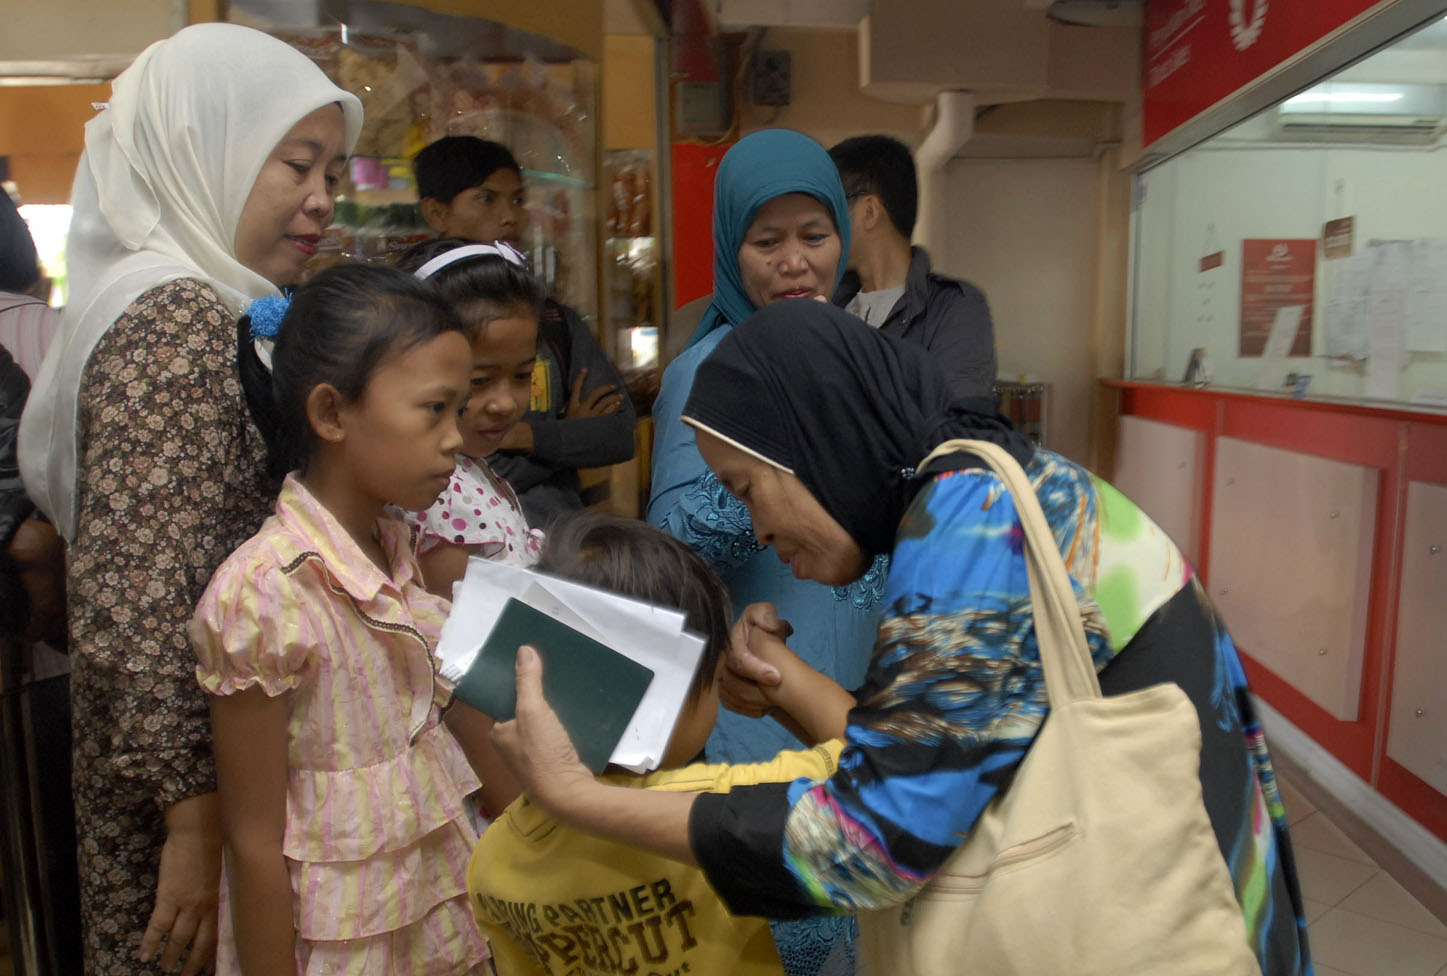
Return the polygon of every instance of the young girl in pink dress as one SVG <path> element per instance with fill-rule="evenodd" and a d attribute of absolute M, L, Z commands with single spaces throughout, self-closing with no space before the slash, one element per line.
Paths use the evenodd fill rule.
<path fill-rule="evenodd" d="M 463 324 L 429 284 L 396 270 L 349 265 L 325 271 L 299 289 L 280 327 L 272 355 L 274 405 L 281 429 L 268 431 L 268 443 L 291 467 L 271 518 L 217 570 L 191 622 L 200 682 L 212 697 L 212 721 L 227 858 L 222 887 L 218 973 L 434 976 L 483 972 L 488 954 L 466 903 L 466 865 L 477 838 L 463 801 L 480 783 L 440 715 L 450 691 L 439 681 L 434 651 L 449 605 L 422 587 L 412 528 L 384 514 L 386 505 L 421 511 L 452 484 L 455 453 L 464 443 L 457 422 L 469 394 L 469 343 Z"/>
<path fill-rule="evenodd" d="M 453 584 L 464 576 L 467 557 L 475 555 L 520 566 L 530 566 L 538 560 L 542 533 L 529 527 L 513 489 L 484 460 L 502 446 L 505 437 L 528 409 L 538 341 L 540 307 L 545 295 L 541 282 L 527 271 L 522 255 L 506 243 L 482 244 L 442 238 L 410 249 L 397 265 L 434 285 L 471 330 L 471 396 L 459 422 L 463 441 L 450 487 L 428 508 L 401 514 L 421 531 L 420 558 L 427 587 L 434 593 L 450 598 Z"/>

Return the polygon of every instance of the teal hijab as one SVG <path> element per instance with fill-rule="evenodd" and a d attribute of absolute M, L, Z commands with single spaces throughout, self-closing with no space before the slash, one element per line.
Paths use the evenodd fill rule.
<path fill-rule="evenodd" d="M 750 134 L 734 145 L 721 160 L 716 177 L 713 220 L 714 286 L 712 301 L 687 346 L 692 346 L 720 325 L 741 323 L 757 309 L 745 293 L 737 256 L 749 226 L 761 207 L 775 197 L 791 193 L 806 193 L 822 202 L 831 215 L 841 240 L 841 255 L 833 285 L 836 289 L 845 270 L 850 243 L 850 224 L 847 201 L 837 168 L 825 149 L 807 135 L 788 129 L 770 129 Z"/>

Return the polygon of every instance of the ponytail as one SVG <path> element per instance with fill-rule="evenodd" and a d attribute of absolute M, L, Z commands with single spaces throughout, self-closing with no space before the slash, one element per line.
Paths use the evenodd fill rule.
<path fill-rule="evenodd" d="M 259 330 L 255 305 L 246 326 L 238 329 L 238 357 L 248 404 L 268 447 L 268 474 L 278 478 L 293 470 L 304 470 L 314 441 L 307 413 L 307 401 L 313 389 L 322 384 L 333 386 L 350 403 L 361 397 L 375 369 L 388 356 L 398 354 L 449 331 L 465 332 L 462 322 L 430 283 L 392 268 L 349 263 L 325 269 L 297 289 L 277 324 L 269 374 L 255 348 L 254 337 L 269 330 L 269 321 Z M 265 311 L 268 319 L 278 310 L 275 303 Z"/>
<path fill-rule="evenodd" d="M 267 448 L 266 474 L 277 490 L 291 467 L 287 460 L 289 452 L 282 442 L 283 422 L 273 386 L 271 371 L 262 361 L 251 333 L 252 315 L 246 314 L 239 319 L 237 327 L 237 359 L 241 386 L 250 415 Z"/>

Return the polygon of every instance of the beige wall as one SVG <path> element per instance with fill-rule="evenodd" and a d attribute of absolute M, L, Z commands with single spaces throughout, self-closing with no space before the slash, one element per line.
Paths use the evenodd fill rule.
<path fill-rule="evenodd" d="M 1010 0 L 875 0 L 871 14 L 859 23 L 865 60 L 862 67 L 864 90 L 873 96 L 925 103 L 941 90 L 974 92 L 981 105 L 1046 98 L 1118 100 L 1134 97 L 1140 88 L 1140 33 L 1138 29 L 1097 27 L 1086 29 L 1053 23 L 1043 15 L 1049 0 L 1034 4 Z"/>
<path fill-rule="evenodd" d="M 751 106 L 745 98 L 740 102 L 741 135 L 764 128 L 785 127 L 805 132 L 827 147 L 851 135 L 870 132 L 890 133 L 913 144 L 919 141 L 929 111 L 921 106 L 883 101 L 863 94 L 859 88 L 859 63 L 857 37 L 854 31 L 771 29 L 763 36 L 762 49 L 791 52 L 791 105 L 778 109 Z"/>
<path fill-rule="evenodd" d="M 132 57 L 154 41 L 166 37 L 182 26 L 190 12 L 189 5 L 179 8 L 170 0 L 20 0 L 3 4 L 3 27 L 0 31 L 0 61 L 45 60 L 117 55 Z"/>
<path fill-rule="evenodd" d="M 1126 150 L 1113 148 L 1102 153 L 1097 175 L 1098 182 L 1097 199 L 1096 288 L 1093 315 L 1094 374 L 1095 378 L 1116 378 L 1124 376 L 1129 304 L 1132 175 L 1120 165 Z M 1096 383 L 1090 392 L 1090 452 L 1088 463 L 1092 470 L 1106 477 L 1114 470 L 1118 431 L 1119 398 L 1114 390 L 1105 389 Z"/>
<path fill-rule="evenodd" d="M 946 171 L 949 206 L 947 245 L 935 258 L 938 269 L 971 281 L 986 292 L 995 321 L 1000 377 L 1007 380 L 1027 372 L 1053 384 L 1047 418 L 1049 446 L 1084 464 L 1090 460 L 1090 412 L 1095 376 L 1094 330 L 1101 165 L 1089 158 L 1067 159 L 956 159 Z"/>
<path fill-rule="evenodd" d="M 592 60 L 601 60 L 603 53 L 603 0 L 457 0 L 456 0 L 396 0 L 410 5 L 424 7 L 441 13 L 489 19 L 560 41 L 571 46 Z"/>
<path fill-rule="evenodd" d="M 1014 0 L 895 0 L 891 4 L 875 0 L 872 12 L 860 28 L 866 37 L 866 83 L 871 91 L 917 101 L 929 101 L 937 90 L 948 89 L 993 93 L 990 100 L 1036 97 L 1045 95 L 1050 47 L 1050 24 L 1040 11 Z"/>
<path fill-rule="evenodd" d="M 657 118 L 654 79 L 654 39 L 648 35 L 622 34 L 605 34 L 603 39 L 602 88 L 603 149 L 655 149 Z"/>

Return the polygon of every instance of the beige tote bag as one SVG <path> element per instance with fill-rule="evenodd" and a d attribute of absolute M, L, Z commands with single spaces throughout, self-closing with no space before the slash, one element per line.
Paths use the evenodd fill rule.
<path fill-rule="evenodd" d="M 1170 682 L 1108 699 L 1102 695 L 1066 567 L 1025 471 L 1006 451 L 993 444 L 959 439 L 938 447 L 920 466 L 940 455 L 964 450 L 983 459 L 1008 487 L 1023 526 L 1034 620 L 1051 711 L 1008 788 L 992 801 L 962 845 L 917 896 L 899 907 L 859 915 L 861 973 L 878 976 L 1260 976 L 1228 869 L 1206 814 L 1198 770 L 1201 735 L 1196 711 L 1181 688 Z"/>

